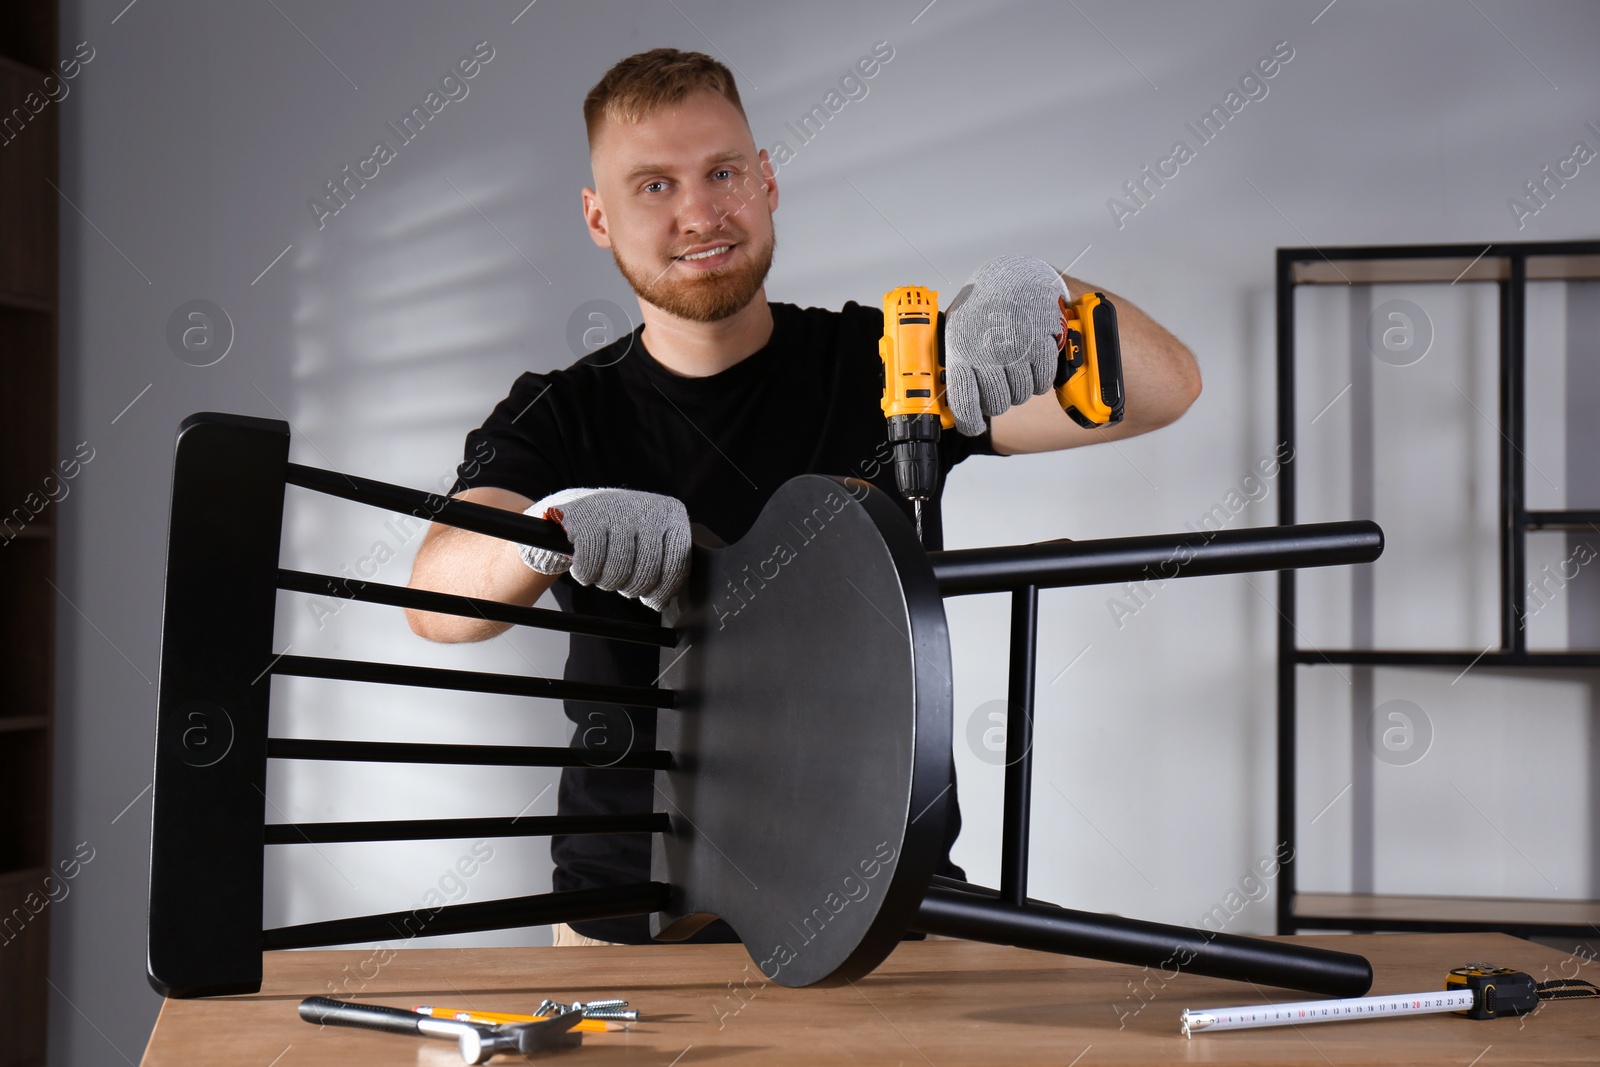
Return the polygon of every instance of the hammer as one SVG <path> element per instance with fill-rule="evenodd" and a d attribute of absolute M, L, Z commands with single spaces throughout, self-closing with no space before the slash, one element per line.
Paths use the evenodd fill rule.
<path fill-rule="evenodd" d="M 457 1040 L 464 1064 L 483 1064 L 498 1052 L 509 1051 L 527 1054 L 576 1047 L 581 1044 L 582 1034 L 571 1030 L 583 1017 L 581 1012 L 567 1012 L 538 1022 L 515 1024 L 485 1025 L 439 1019 L 400 1008 L 373 1004 L 357 1004 L 319 996 L 303 999 L 298 1008 L 299 1016 L 308 1023 L 337 1025 Z"/>

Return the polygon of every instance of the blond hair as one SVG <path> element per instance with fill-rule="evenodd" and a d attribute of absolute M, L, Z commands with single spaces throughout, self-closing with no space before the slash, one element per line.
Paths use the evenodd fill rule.
<path fill-rule="evenodd" d="M 716 91 L 731 102 L 748 124 L 732 74 L 726 66 L 708 55 L 669 48 L 658 48 L 627 57 L 615 64 L 586 95 L 583 108 L 589 144 L 592 150 L 604 120 L 633 123 L 645 120 L 662 108 L 677 105 L 694 93 L 704 90 Z"/>

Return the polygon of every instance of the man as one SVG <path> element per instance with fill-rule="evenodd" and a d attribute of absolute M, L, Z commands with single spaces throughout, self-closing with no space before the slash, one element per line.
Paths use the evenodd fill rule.
<path fill-rule="evenodd" d="M 639 299 L 643 327 L 560 372 L 522 375 L 481 428 L 469 435 L 455 497 L 559 520 L 576 545 L 573 559 L 435 524 L 414 564 L 411 586 L 529 605 L 552 587 L 563 609 L 654 622 L 685 577 L 690 517 L 731 543 L 743 536 L 770 495 L 788 478 L 808 472 L 861 477 L 896 495 L 879 397 L 880 308 L 849 303 L 839 312 L 768 303 L 763 284 L 773 258 L 778 186 L 767 153 L 756 148 L 730 71 L 704 54 L 658 49 L 621 60 L 590 92 L 584 106 L 595 185 L 582 191 L 583 213 L 592 240 L 608 250 Z M 1036 260 L 1011 257 L 986 265 L 943 314 L 950 403 L 960 431 L 940 436 L 940 477 L 967 455 L 1050 451 L 1143 433 L 1177 419 L 1199 393 L 1199 374 L 1189 350 L 1130 303 L 1108 293 L 1118 309 L 1127 401 L 1122 424 L 1093 432 L 1075 425 L 1051 395 L 1060 297 L 1090 288 Z M 594 766 L 563 771 L 558 806 L 562 814 L 638 813 L 655 810 L 651 772 L 605 770 L 606 753 L 654 747 L 654 714 L 643 710 L 568 703 L 575 745 L 595 751 Z M 649 878 L 648 835 L 553 837 L 554 887 L 563 891 Z M 658 653 L 650 648 L 573 636 L 566 678 L 650 686 L 659 674 Z M 558 926 L 555 943 L 647 942 L 644 916 Z M 486 621 L 410 611 L 412 629 L 435 641 L 482 640 L 505 628 Z M 936 498 L 925 514 L 926 543 L 943 543 Z M 717 922 L 695 939 L 729 940 L 727 926 Z M 959 814 L 948 829 L 942 873 L 960 874 L 947 860 Z"/>

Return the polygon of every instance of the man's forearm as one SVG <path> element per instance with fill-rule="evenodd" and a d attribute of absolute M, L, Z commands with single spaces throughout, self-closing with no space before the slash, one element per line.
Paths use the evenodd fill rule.
<path fill-rule="evenodd" d="M 428 532 L 414 562 L 408 587 L 522 605 L 532 605 L 556 579 L 534 571 L 523 562 L 516 544 L 470 531 L 435 524 Z M 510 625 L 489 620 L 407 609 L 407 620 L 414 632 L 433 641 L 458 642 L 483 640 L 503 632 Z M 519 512 L 529 504 L 519 496 L 502 490 L 466 490 L 459 498 Z"/>
<path fill-rule="evenodd" d="M 1196 361 L 1185 345 L 1131 302 L 1110 291 L 1065 274 L 1061 275 L 1073 300 L 1090 291 L 1103 293 L 1116 309 L 1125 399 L 1124 419 L 1112 427 L 1081 428 L 1063 411 L 1053 391 L 1038 395 L 990 419 L 991 439 L 996 451 L 1003 455 L 1053 451 L 1135 436 L 1172 423 L 1191 405 L 1200 392 L 1200 377 Z"/>
<path fill-rule="evenodd" d="M 1125 425 L 1118 434 L 1108 430 L 1108 435 L 1131 436 L 1167 425 L 1183 414 L 1200 392 L 1201 384 L 1198 366 L 1190 350 L 1172 334 L 1130 301 L 1104 288 L 1063 274 L 1070 294 L 1075 298 L 1088 291 L 1104 293 L 1116 309 L 1126 400 Z"/>

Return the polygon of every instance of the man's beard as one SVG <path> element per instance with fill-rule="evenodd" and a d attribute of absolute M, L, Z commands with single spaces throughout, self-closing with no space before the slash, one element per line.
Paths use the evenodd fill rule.
<path fill-rule="evenodd" d="M 689 275 L 678 275 L 670 268 L 651 277 L 630 267 L 618 254 L 615 245 L 611 249 L 618 268 L 638 297 L 675 316 L 695 322 L 716 322 L 731 317 L 747 306 L 761 288 L 770 269 L 775 249 L 775 232 L 763 247 L 755 249 L 751 257 L 741 264 Z M 740 243 L 737 249 L 750 250 L 749 243 Z"/>

